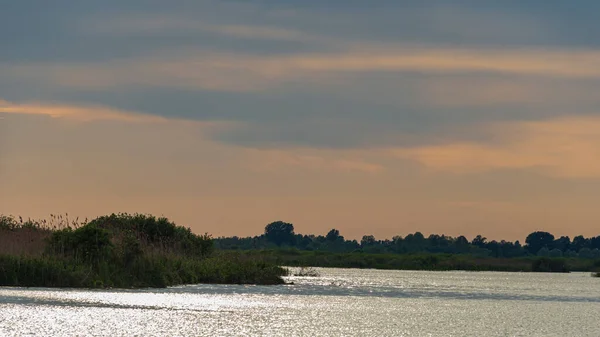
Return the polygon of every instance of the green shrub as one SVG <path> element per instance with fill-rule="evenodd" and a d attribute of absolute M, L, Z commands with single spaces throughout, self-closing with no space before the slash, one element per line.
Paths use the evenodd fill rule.
<path fill-rule="evenodd" d="M 553 258 L 544 257 L 536 259 L 532 262 L 532 271 L 537 272 L 569 272 L 565 259 L 561 258 Z"/>
<path fill-rule="evenodd" d="M 274 264 L 241 256 L 213 256 L 213 240 L 208 234 L 196 235 L 188 228 L 178 226 L 164 218 L 157 218 L 146 215 L 113 214 L 109 216 L 100 217 L 80 226 L 62 226 L 49 231 L 49 235 L 44 252 L 41 256 L 20 256 L 0 254 L 0 286 L 86 287 L 93 288 L 116 287 L 122 288 L 141 287 L 165 287 L 180 284 L 205 283 L 250 284 L 280 284 L 285 271 Z M 0 217 L 0 229 L 18 230 L 26 227 L 26 222 L 18 221 L 11 217 Z"/>
<path fill-rule="evenodd" d="M 105 229 L 99 228 L 94 224 L 89 224 L 74 230 L 67 228 L 53 232 L 49 240 L 49 253 L 65 257 L 69 257 L 81 261 L 94 264 L 108 257 L 113 246 L 110 240 L 109 233 Z"/>

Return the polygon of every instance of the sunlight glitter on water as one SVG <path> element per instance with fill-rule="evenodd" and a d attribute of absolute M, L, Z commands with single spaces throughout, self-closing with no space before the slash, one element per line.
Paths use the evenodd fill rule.
<path fill-rule="evenodd" d="M 46 289 L 0 288 L 0 335 L 47 336 L 53 335 L 144 336 L 251 336 L 258 335 L 281 336 L 483 336 L 600 336 L 600 330 L 595 319 L 600 309 L 600 282 L 586 274 L 544 274 L 392 271 L 331 269 L 319 269 L 321 277 L 289 277 L 294 285 L 270 286 L 204 285 L 183 286 L 163 289 L 97 291 Z"/>

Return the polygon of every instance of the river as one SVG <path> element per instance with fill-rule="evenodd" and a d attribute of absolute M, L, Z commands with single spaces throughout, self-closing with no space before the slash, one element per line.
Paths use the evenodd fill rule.
<path fill-rule="evenodd" d="M 165 289 L 123 290 L 88 290 L 29 288 L 0 288 L 0 336 L 80 336 L 85 335 L 112 336 L 177 336 L 600 336 L 600 279 L 590 277 L 589 273 L 552 274 L 530 273 L 394 271 L 317 268 L 320 277 L 287 277 L 294 285 L 272 286 L 203 285 L 182 286 Z"/>

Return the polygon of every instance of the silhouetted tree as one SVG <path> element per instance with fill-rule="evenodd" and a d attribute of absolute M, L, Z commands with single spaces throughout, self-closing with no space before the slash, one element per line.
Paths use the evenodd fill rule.
<path fill-rule="evenodd" d="M 559 250 L 562 252 L 564 252 L 570 248 L 571 242 L 570 238 L 567 236 L 561 236 L 560 238 L 555 240 L 553 244 L 553 246 L 554 248 Z"/>
<path fill-rule="evenodd" d="M 554 258 L 558 257 L 562 257 L 563 256 L 563 252 L 559 249 L 557 248 L 555 248 L 549 251 L 549 257 L 554 257 Z"/>
<path fill-rule="evenodd" d="M 600 236 L 597 236 L 590 239 L 590 248 L 593 249 L 600 249 Z"/>
<path fill-rule="evenodd" d="M 487 238 L 484 237 L 480 235 L 478 235 L 473 239 L 471 244 L 475 246 L 480 248 L 484 248 L 485 247 Z"/>
<path fill-rule="evenodd" d="M 490 251 L 492 256 L 497 257 L 501 256 L 500 245 L 497 241 L 493 240 L 492 241 L 486 244 L 486 248 Z"/>
<path fill-rule="evenodd" d="M 589 248 L 590 240 L 585 238 L 581 235 L 580 235 L 573 238 L 572 244 L 571 246 L 574 251 L 579 252 L 581 249 L 585 248 Z"/>
<path fill-rule="evenodd" d="M 335 229 L 331 229 L 327 234 L 326 237 L 327 241 L 331 241 L 332 242 L 336 241 L 340 237 L 339 230 Z"/>
<path fill-rule="evenodd" d="M 544 248 L 551 249 L 554 241 L 554 236 L 547 232 L 540 231 L 536 231 L 528 235 L 526 239 L 526 249 L 532 254 L 537 254 L 540 249 Z"/>
<path fill-rule="evenodd" d="M 584 247 L 579 251 L 578 256 L 582 258 L 593 258 L 594 256 L 594 255 L 590 249 L 586 247 Z"/>
<path fill-rule="evenodd" d="M 376 241 L 374 236 L 372 235 L 364 235 L 362 238 L 360 245 L 363 247 L 375 244 Z"/>
<path fill-rule="evenodd" d="M 279 246 L 283 244 L 293 245 L 295 240 L 293 224 L 281 221 L 277 221 L 267 225 L 265 228 L 265 236 L 268 241 L 273 243 Z"/>
<path fill-rule="evenodd" d="M 462 236 L 457 237 L 454 242 L 454 245 L 456 252 L 460 253 L 464 253 L 468 252 L 470 248 L 470 244 L 467 238 L 466 237 L 461 235 Z"/>
<path fill-rule="evenodd" d="M 542 257 L 548 257 L 550 253 L 547 247 L 542 247 L 537 253 L 536 255 Z"/>
<path fill-rule="evenodd" d="M 266 226 L 264 235 L 244 238 L 234 237 L 215 239 L 215 247 L 221 249 L 236 249 L 240 250 L 268 248 L 273 245 L 287 245 L 302 250 L 314 251 L 318 250 L 334 252 L 352 252 L 360 248 L 362 252 L 373 253 L 433 253 L 466 254 L 479 257 L 485 257 L 489 256 L 510 258 L 538 254 L 551 257 L 569 257 L 600 258 L 600 236 L 586 238 L 581 235 L 574 237 L 572 241 L 566 236 L 555 239 L 553 235 L 547 232 L 538 231 L 527 235 L 525 247 L 518 241 L 512 242 L 503 240 L 499 241 L 489 241 L 481 235 L 477 235 L 471 242 L 464 236 L 452 237 L 444 235 L 432 234 L 425 238 L 421 232 L 416 232 L 403 237 L 398 235 L 390 239 L 378 240 L 372 235 L 364 235 L 359 243 L 355 240 L 345 240 L 337 229 L 332 229 L 325 235 L 307 235 L 295 234 L 293 224 L 277 221 Z"/>

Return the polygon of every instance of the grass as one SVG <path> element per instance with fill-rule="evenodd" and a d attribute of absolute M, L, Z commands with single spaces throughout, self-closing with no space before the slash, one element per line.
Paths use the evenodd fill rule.
<path fill-rule="evenodd" d="M 315 269 L 311 267 L 303 267 L 305 266 L 301 267 L 297 270 L 293 272 L 288 272 L 290 273 L 294 276 L 305 277 L 319 277 L 320 273 Z"/>
<path fill-rule="evenodd" d="M 212 238 L 208 234 L 196 235 L 187 228 L 176 225 L 165 218 L 158 218 L 147 215 L 112 214 L 89 221 L 69 220 L 68 216 L 51 216 L 50 221 L 33 221 L 0 216 L 0 286 L 71 287 L 101 288 L 106 287 L 128 288 L 147 287 L 164 287 L 183 284 L 208 283 L 235 284 L 281 284 L 286 271 L 275 264 L 237 254 L 224 255 L 214 252 Z"/>
<path fill-rule="evenodd" d="M 279 265 L 294 267 L 320 267 L 405 270 L 427 270 L 446 271 L 450 270 L 483 271 L 532 272 L 556 272 L 579 271 L 590 271 L 600 264 L 600 260 L 596 261 L 587 259 L 571 258 L 548 258 L 530 257 L 508 258 L 480 257 L 462 254 L 435 254 L 431 253 L 411 254 L 399 254 L 337 253 L 318 251 L 302 251 L 294 249 L 272 249 L 268 250 L 252 250 L 242 251 L 248 256 Z"/>

